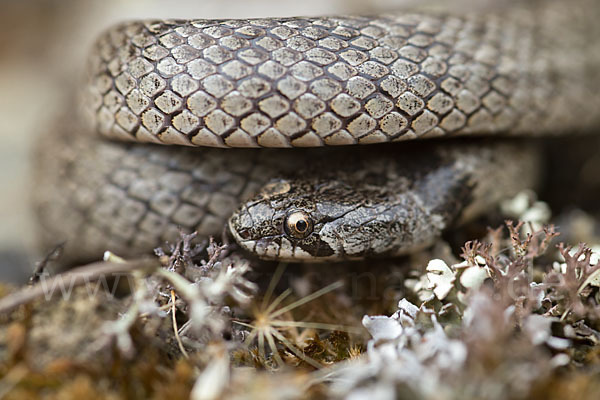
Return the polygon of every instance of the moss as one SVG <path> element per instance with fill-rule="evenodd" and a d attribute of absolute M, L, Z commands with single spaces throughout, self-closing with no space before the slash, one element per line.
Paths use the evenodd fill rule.
<path fill-rule="evenodd" d="M 321 398 L 390 391 L 400 398 L 594 398 L 600 388 L 598 382 L 600 308 L 593 253 L 587 246 L 555 248 L 556 234 L 551 227 L 527 230 L 527 225 L 508 223 L 506 229 L 491 231 L 487 239 L 465 243 L 461 262 L 442 245 L 406 259 L 373 261 L 352 265 L 305 266 L 271 271 L 251 270 L 255 263 L 234 250 L 212 242 L 202 248 L 189 245 L 192 237 L 183 235 L 181 242 L 159 252 L 155 269 L 133 270 L 127 290 L 116 297 L 104 289 L 92 293 L 89 286 L 75 287 L 69 296 L 27 299 L 20 306 L 4 314 L 0 328 L 0 392 L 9 399 L 40 398 L 187 398 L 206 394 L 209 388 L 198 385 L 209 381 L 212 398 L 261 397 L 274 393 L 283 398 Z M 372 336 L 367 335 L 358 322 L 367 314 L 394 315 L 371 320 L 399 324 L 401 335 L 384 340 L 363 320 Z M 14 297 L 16 289 L 0 286 L 0 293 Z M 425 389 L 435 375 L 435 390 Z M 418 312 L 411 316 L 411 302 Z M 378 365 L 378 356 L 387 361 Z"/>

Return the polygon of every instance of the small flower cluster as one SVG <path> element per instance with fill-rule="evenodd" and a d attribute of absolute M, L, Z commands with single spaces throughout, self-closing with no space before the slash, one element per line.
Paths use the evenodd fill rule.
<path fill-rule="evenodd" d="M 404 260 L 367 261 L 371 279 L 360 280 L 366 268 L 339 264 L 286 270 L 285 263 L 263 272 L 251 270 L 249 261 L 230 247 L 209 241 L 196 244 L 195 234 L 181 234 L 180 241 L 155 251 L 158 258 L 125 261 L 110 253 L 105 260 L 53 278 L 48 282 L 74 282 L 73 296 L 49 297 L 41 302 L 43 280 L 2 299 L 0 306 L 12 326 L 0 326 L 0 344 L 7 342 L 0 354 L 0 391 L 14 387 L 28 393 L 37 375 L 33 372 L 67 356 L 72 362 L 105 365 L 122 363 L 133 371 L 127 385 L 119 385 L 108 371 L 99 382 L 89 376 L 82 381 L 88 393 L 108 387 L 127 398 L 126 389 L 135 386 L 138 393 L 207 399 L 260 397 L 283 398 L 321 397 L 359 399 L 465 399 L 568 398 L 575 389 L 597 396 L 600 334 L 600 247 L 554 245 L 558 233 L 544 221 L 548 217 L 543 202 L 526 209 L 524 197 L 504 206 L 515 215 L 535 216 L 535 224 L 506 222 L 506 228 L 491 230 L 485 240 L 464 243 L 460 262 L 444 244 Z M 130 276 L 127 296 L 119 297 L 114 292 L 94 290 L 95 298 L 85 284 L 116 272 Z M 69 382 L 69 377 L 49 374 L 48 382 Z M 571 381 L 581 385 L 574 389 L 564 389 Z M 160 386 L 155 384 L 157 375 L 163 376 Z"/>
<path fill-rule="evenodd" d="M 168 284 L 160 284 L 155 292 L 155 300 L 166 299 L 174 305 L 173 312 L 180 311 L 185 315 L 187 320 L 181 328 L 179 334 L 189 337 L 196 344 L 200 338 L 203 343 L 220 336 L 229 326 L 229 309 L 225 304 L 226 298 L 231 298 L 237 304 L 248 304 L 252 298 L 252 294 L 257 290 L 256 284 L 248 280 L 245 275 L 250 271 L 249 261 L 228 254 L 227 245 L 217 245 L 212 239 L 208 244 L 192 245 L 196 233 L 192 234 L 182 234 L 180 240 L 168 249 L 168 253 L 159 248 L 155 250 L 163 267 L 156 272 L 154 278 L 160 278 Z M 201 257 L 205 249 L 207 254 L 207 261 Z M 179 301 L 180 296 L 186 301 Z"/>
<path fill-rule="evenodd" d="M 402 298 L 397 311 L 391 316 L 364 316 L 363 323 L 373 338 L 367 344 L 367 358 L 344 366 L 333 374 L 331 390 L 333 396 L 356 399 L 383 398 L 453 399 L 464 398 L 499 399 L 527 397 L 543 382 L 551 377 L 561 366 L 576 365 L 581 356 L 577 354 L 577 342 L 598 343 L 600 322 L 600 266 L 597 253 L 582 244 L 575 250 L 560 243 L 557 247 L 563 263 L 555 262 L 553 268 L 543 269 L 541 260 L 549 251 L 550 243 L 557 235 L 552 226 L 537 229 L 507 221 L 508 239 L 503 238 L 500 230 L 492 231 L 488 242 L 466 242 L 463 252 L 464 261 L 450 266 L 438 258 L 429 262 L 423 274 L 411 284 L 415 297 L 422 303 L 418 306 Z"/>

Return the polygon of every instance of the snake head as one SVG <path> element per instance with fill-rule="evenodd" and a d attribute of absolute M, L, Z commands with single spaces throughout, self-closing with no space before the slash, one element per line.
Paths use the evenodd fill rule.
<path fill-rule="evenodd" d="M 314 183 L 296 180 L 276 180 L 265 185 L 254 198 L 242 205 L 232 216 L 229 221 L 229 228 L 237 242 L 245 249 L 264 259 L 291 260 L 302 260 L 309 261 L 333 259 L 337 258 L 335 249 L 331 245 L 320 238 L 320 232 L 326 222 L 337 215 L 343 213 L 344 206 L 338 203 L 335 207 L 337 213 L 330 208 L 328 215 L 323 212 L 324 203 L 314 198 Z"/>
<path fill-rule="evenodd" d="M 425 225 L 432 222 L 417 200 L 412 198 L 409 190 L 399 197 L 396 193 L 392 194 L 379 187 L 357 186 L 346 181 L 307 179 L 277 180 L 266 184 L 258 194 L 239 208 L 229 220 L 230 231 L 241 247 L 263 259 L 311 262 L 348 260 L 376 256 L 399 254 L 416 248 L 415 243 L 422 245 L 436 234 L 429 224 L 426 238 L 413 236 L 419 229 L 416 225 Z M 390 195 L 395 196 L 394 203 L 401 207 L 390 207 Z"/>

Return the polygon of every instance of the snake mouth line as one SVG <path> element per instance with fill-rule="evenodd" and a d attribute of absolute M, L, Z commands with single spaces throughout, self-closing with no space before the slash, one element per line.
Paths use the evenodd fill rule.
<path fill-rule="evenodd" d="M 265 236 L 258 239 L 253 239 L 243 238 L 235 228 L 230 218 L 228 222 L 228 227 L 231 234 L 237 243 L 245 250 L 255 254 L 260 258 L 270 260 L 275 260 L 295 262 L 314 262 L 337 261 L 352 259 L 352 257 L 346 257 L 343 253 L 343 249 L 338 248 L 337 251 L 333 251 L 330 255 L 322 255 L 316 256 L 304 250 L 296 244 L 296 240 L 283 237 L 284 236 Z M 275 243 L 275 240 L 286 241 L 290 244 L 289 249 L 284 247 L 280 244 Z M 314 252 L 319 253 L 318 246 Z"/>

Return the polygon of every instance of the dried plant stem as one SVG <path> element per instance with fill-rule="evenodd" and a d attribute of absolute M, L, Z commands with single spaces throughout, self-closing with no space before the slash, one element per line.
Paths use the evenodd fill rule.
<path fill-rule="evenodd" d="M 29 370 L 24 363 L 19 363 L 11 368 L 3 377 L 0 383 L 0 398 L 5 398 L 11 391 L 14 388 L 26 377 L 29 372 Z"/>
<path fill-rule="evenodd" d="M 68 272 L 54 276 L 32 286 L 21 289 L 0 299 L 0 314 L 7 313 L 22 305 L 32 301 L 39 297 L 46 295 L 48 287 L 56 287 L 60 281 L 67 282 L 74 287 L 92 282 L 104 276 L 116 274 L 130 273 L 137 270 L 152 272 L 160 266 L 156 258 L 145 258 L 136 260 L 123 262 L 107 262 L 105 261 L 92 263 L 72 270 Z"/>
<path fill-rule="evenodd" d="M 261 308 L 265 309 L 272 295 L 276 285 L 279 283 L 281 277 L 287 266 L 287 263 L 283 262 L 279 263 L 272 278 L 269 283 L 269 285 L 263 297 Z"/>
<path fill-rule="evenodd" d="M 174 334 L 181 352 L 186 359 L 189 359 L 189 356 L 183 345 L 178 331 L 178 327 L 176 319 L 176 298 L 174 290 L 171 290 L 170 295 L 171 293 L 172 307 L 172 318 Z"/>
<path fill-rule="evenodd" d="M 270 314 L 270 317 L 273 319 L 281 315 L 313 300 L 327 293 L 339 288 L 344 285 L 342 281 L 337 281 L 327 286 L 296 301 Z"/>
<path fill-rule="evenodd" d="M 338 331 L 350 333 L 355 334 L 361 334 L 365 332 L 364 327 L 350 326 L 338 324 L 333 324 L 314 322 L 295 321 L 287 320 L 289 321 L 281 320 L 275 320 L 271 322 L 272 326 L 279 327 L 297 327 L 309 329 L 317 329 L 333 331 Z"/>

